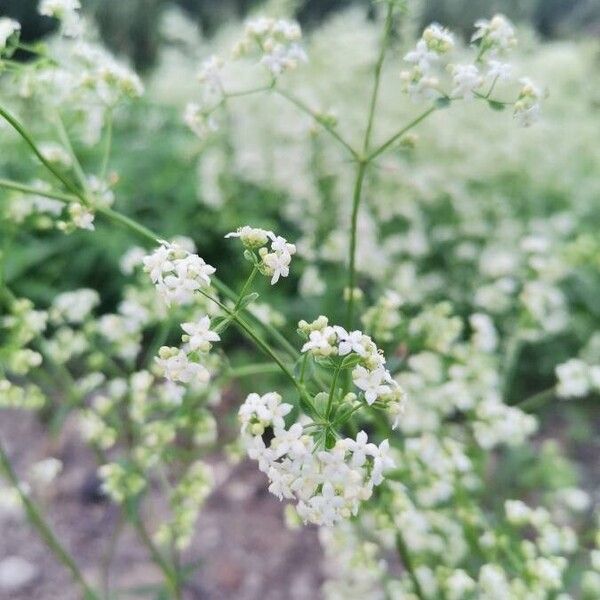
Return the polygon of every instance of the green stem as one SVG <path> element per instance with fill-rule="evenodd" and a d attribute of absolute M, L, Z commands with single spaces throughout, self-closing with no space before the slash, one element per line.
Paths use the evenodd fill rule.
<path fill-rule="evenodd" d="M 374 80 L 369 107 L 367 123 L 363 145 L 363 154 L 366 155 L 368 153 L 376 108 L 380 88 L 381 74 L 386 52 L 391 36 L 393 20 L 393 4 L 390 2 L 388 6 L 380 47 L 379 53 L 375 67 L 374 74 Z"/>
<path fill-rule="evenodd" d="M 339 364 L 335 370 L 329 393 L 328 401 L 325 416 L 329 422 L 330 417 L 338 379 L 341 369 Z"/>
<path fill-rule="evenodd" d="M 238 326 L 247 336 L 251 338 L 262 351 L 275 361 L 281 370 L 299 390 L 304 391 L 287 366 L 281 360 L 264 340 L 258 336 L 246 322 L 242 320 L 240 316 L 234 311 L 230 309 L 218 300 L 200 288 L 199 293 L 220 307 Z"/>
<path fill-rule="evenodd" d="M 258 273 L 258 268 L 255 264 L 252 271 L 247 279 L 238 295 L 238 299 L 235 304 L 234 308 L 234 312 L 237 312 L 248 290 L 253 282 L 255 278 Z"/>
<path fill-rule="evenodd" d="M 530 411 L 536 409 L 547 402 L 556 398 L 556 389 L 553 387 L 537 393 L 524 399 L 519 401 L 512 405 L 526 411 Z"/>
<path fill-rule="evenodd" d="M 381 74 L 386 52 L 391 36 L 393 21 L 393 6 L 390 2 L 387 12 L 378 57 L 375 65 L 374 78 L 370 101 L 361 157 L 358 162 L 353 194 L 349 251 L 348 294 L 346 324 L 349 330 L 352 328 L 354 307 L 354 292 L 356 280 L 356 261 L 357 229 L 358 217 L 364 180 L 368 164 L 373 159 L 364 157 L 368 154 L 381 82 Z"/>
<path fill-rule="evenodd" d="M 315 408 L 305 388 L 294 376 L 292 372 L 281 360 L 267 342 L 264 341 L 237 313 L 230 309 L 208 293 L 200 289 L 198 292 L 217 305 L 237 324 L 239 329 L 249 338 L 254 342 L 257 347 L 273 360 L 284 374 L 298 391 L 303 401 L 314 414 L 320 416 L 318 412 Z"/>
<path fill-rule="evenodd" d="M 65 203 L 76 201 L 78 201 L 78 197 L 56 191 L 52 191 L 41 189 L 10 180 L 0 178 L 0 187 L 33 195 L 37 195 L 58 200 Z"/>
<path fill-rule="evenodd" d="M 260 363 L 256 364 L 244 365 L 238 367 L 234 367 L 228 370 L 225 375 L 230 378 L 240 378 L 250 376 L 257 374 L 263 374 L 279 372 L 279 366 L 271 363 Z"/>
<path fill-rule="evenodd" d="M 288 92 L 277 88 L 273 88 L 273 91 L 280 96 L 286 99 L 303 112 L 309 115 L 323 127 L 327 131 L 356 159 L 358 158 L 358 154 L 350 144 L 337 132 L 335 128 L 331 126 L 324 117 L 309 107 L 305 103 Z"/>
<path fill-rule="evenodd" d="M 108 546 L 101 560 L 101 577 L 104 596 L 106 600 L 111 600 L 110 587 L 110 572 L 113 561 L 118 545 L 119 539 L 123 531 L 124 521 L 122 514 L 120 512 L 119 515 L 118 520 L 114 528 L 108 543 Z"/>
<path fill-rule="evenodd" d="M 356 279 L 356 254 L 358 222 L 358 217 L 363 185 L 367 166 L 367 162 L 360 162 L 357 172 L 354 186 L 350 236 L 349 261 L 349 266 L 347 290 L 348 295 L 347 308 L 346 325 L 349 332 L 352 328 L 354 307 L 354 302 Z"/>
<path fill-rule="evenodd" d="M 85 200 L 77 187 L 49 162 L 43 155 L 29 134 L 18 120 L 10 113 L 7 110 L 0 106 L 0 114 L 19 134 L 31 149 L 44 166 L 71 192 L 81 199 Z"/>
<path fill-rule="evenodd" d="M 141 541 L 150 553 L 154 562 L 161 570 L 175 600 L 180 600 L 182 597 L 180 583 L 176 573 L 166 561 L 159 550 L 155 545 L 138 515 L 133 519 L 133 525 Z"/>
<path fill-rule="evenodd" d="M 131 218 L 108 207 L 96 207 L 96 211 L 111 220 L 133 231 L 143 238 L 155 245 L 160 244 L 162 240 L 152 231 Z"/>
<path fill-rule="evenodd" d="M 396 549 L 407 572 L 412 582 L 416 596 L 421 600 L 427 600 L 419 581 L 406 543 L 399 529 L 396 533 Z"/>
<path fill-rule="evenodd" d="M 363 408 L 363 403 L 359 403 L 359 404 L 353 407 L 350 412 L 345 414 L 340 417 L 339 417 L 332 422 L 332 427 L 335 427 L 341 424 L 345 421 L 349 420 L 350 417 L 359 410 Z"/>
<path fill-rule="evenodd" d="M 58 110 L 56 110 L 54 114 L 58 132 L 60 138 L 67 150 L 72 160 L 72 166 L 82 188 L 87 191 L 88 187 L 88 182 L 84 171 L 75 152 L 63 120 Z"/>
<path fill-rule="evenodd" d="M 82 589 L 85 600 L 100 600 L 99 596 L 95 593 L 87 582 L 79 568 L 71 556 L 61 544 L 35 504 L 25 492 L 21 489 L 19 480 L 6 453 L 2 444 L 0 442 L 0 465 L 5 473 L 10 483 L 17 491 L 22 502 L 30 522 L 36 530 L 40 537 L 58 560 L 69 570 L 73 578 Z"/>
<path fill-rule="evenodd" d="M 425 119 L 438 108 L 434 105 L 433 105 L 400 130 L 385 141 L 367 157 L 367 161 L 370 162 L 388 149 L 393 144 L 410 130 Z"/>
<path fill-rule="evenodd" d="M 107 127 L 105 144 L 103 156 L 100 173 L 100 179 L 103 180 L 105 179 L 108 167 L 112 145 L 113 119 L 113 113 L 112 109 L 108 109 L 106 116 L 106 127 Z"/>
<path fill-rule="evenodd" d="M 157 234 L 134 220 L 110 208 L 104 207 L 97 207 L 96 211 L 107 219 L 117 223 L 134 232 L 141 237 L 155 245 L 161 243 Z M 59 200 L 66 203 L 79 200 L 78 196 L 70 195 L 55 191 L 38 190 L 37 188 L 9 180 L 0 178 L 0 187 L 35 195 L 40 195 Z M 299 353 L 281 333 L 271 325 L 264 323 L 250 313 L 248 313 L 250 317 L 268 332 L 293 358 L 297 358 Z M 225 284 L 216 278 L 213 277 L 212 281 L 216 289 L 231 299 L 237 299 L 236 294 Z"/>

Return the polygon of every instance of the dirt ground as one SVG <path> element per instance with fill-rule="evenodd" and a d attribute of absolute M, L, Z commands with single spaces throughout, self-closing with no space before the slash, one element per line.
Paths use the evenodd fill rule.
<path fill-rule="evenodd" d="M 310 528 L 293 531 L 287 530 L 283 518 L 283 504 L 268 493 L 263 476 L 251 462 L 231 466 L 221 456 L 212 459 L 217 479 L 217 487 L 202 512 L 193 543 L 182 559 L 188 563 L 201 562 L 184 595 L 185 600 L 317 600 L 322 579 L 320 571 L 320 549 L 315 530 Z M 102 565 L 119 519 L 119 508 L 98 496 L 93 458 L 74 431 L 67 430 L 60 441 L 50 443 L 34 415 L 5 411 L 0 416 L 0 435 L 21 478 L 32 464 L 51 455 L 63 461 L 63 471 L 52 486 L 52 495 L 43 499 L 44 512 L 60 539 L 72 553 L 81 569 L 91 582 L 101 583 Z M 38 539 L 36 534 L 24 519 L 0 513 L 0 560 L 17 554 L 35 566 L 35 575 L 29 584 L 15 592 L 0 591 L 0 600 L 80 600 L 81 594 L 71 581 L 70 576 Z M 124 527 L 112 563 L 110 584 L 117 598 L 156 598 L 156 593 L 143 592 L 144 588 L 160 582 L 160 574 L 130 527 Z M 147 523 L 152 524 L 159 508 L 150 506 Z"/>

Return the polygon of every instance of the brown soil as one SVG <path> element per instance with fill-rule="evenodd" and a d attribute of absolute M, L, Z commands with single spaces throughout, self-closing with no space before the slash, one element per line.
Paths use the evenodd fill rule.
<path fill-rule="evenodd" d="M 192 545 L 183 557 L 184 564 L 201 563 L 184 592 L 185 600 L 310 600 L 319 598 L 321 554 L 315 530 L 308 527 L 294 532 L 287 529 L 283 519 L 283 505 L 268 493 L 265 480 L 254 464 L 247 462 L 232 466 L 220 455 L 212 460 L 218 484 L 203 510 Z M 63 472 L 51 486 L 52 494 L 41 499 L 45 514 L 61 541 L 70 551 L 89 580 L 101 586 L 103 561 L 119 519 L 119 507 L 98 496 L 94 462 L 89 450 L 82 444 L 72 426 L 66 427 L 59 441 L 50 441 L 35 416 L 19 412 L 3 411 L 0 417 L 0 435 L 20 476 L 25 478 L 29 467 L 40 459 L 53 456 L 63 461 Z M 16 554 L 34 564 L 39 571 L 35 580 L 25 588 L 5 598 L 0 590 L 0 600 L 81 600 L 81 593 L 72 582 L 68 573 L 45 547 L 26 520 L 0 515 L 0 560 Z M 160 573 L 149 558 L 147 550 L 139 543 L 131 527 L 126 526 L 121 534 L 112 563 L 110 583 L 114 599 L 141 598 L 157 598 L 157 592 L 143 589 L 161 582 Z M 150 503 L 146 517 L 150 530 L 161 510 L 158 501 Z"/>

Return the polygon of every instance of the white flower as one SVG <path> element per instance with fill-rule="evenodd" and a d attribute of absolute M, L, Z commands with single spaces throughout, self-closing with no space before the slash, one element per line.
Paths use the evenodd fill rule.
<path fill-rule="evenodd" d="M 206 138 L 212 133 L 218 130 L 218 125 L 213 116 L 206 111 L 203 107 L 196 103 L 188 103 L 184 111 L 183 119 L 187 126 L 202 140 Z"/>
<path fill-rule="evenodd" d="M 164 377 L 174 382 L 189 383 L 197 381 L 203 383 L 208 382 L 210 375 L 208 371 L 203 365 L 189 360 L 187 354 L 182 350 L 177 348 L 161 347 L 156 362 L 164 373 Z"/>
<path fill-rule="evenodd" d="M 0 52 L 5 48 L 9 38 L 16 32 L 20 31 L 21 27 L 20 23 L 12 19 L 3 16 L 0 20 Z"/>
<path fill-rule="evenodd" d="M 492 352 L 496 349 L 498 342 L 498 336 L 493 321 L 488 315 L 481 313 L 475 313 L 469 317 L 469 322 L 474 331 L 473 332 L 472 341 L 474 346 L 478 349 L 484 352 Z"/>
<path fill-rule="evenodd" d="M 530 126 L 539 120 L 541 110 L 540 103 L 543 93 L 529 78 L 522 78 L 520 82 L 522 86 L 518 99 L 514 106 L 514 111 L 513 115 L 520 125 L 526 127 Z"/>
<path fill-rule="evenodd" d="M 77 228 L 89 230 L 95 230 L 94 222 L 95 214 L 90 208 L 83 205 L 78 202 L 71 202 L 68 206 L 68 211 L 73 223 Z"/>
<path fill-rule="evenodd" d="M 199 81 L 206 84 L 209 91 L 213 93 L 220 93 L 223 88 L 221 77 L 221 71 L 223 67 L 223 61 L 218 57 L 213 55 L 203 62 L 200 68 L 198 75 Z"/>
<path fill-rule="evenodd" d="M 299 62 L 307 62 L 308 58 L 305 52 L 301 46 L 297 44 L 286 46 L 282 44 L 276 44 L 271 51 L 265 53 L 259 62 L 263 65 L 270 71 L 273 76 L 278 76 L 287 70 L 292 70 L 296 68 Z"/>
<path fill-rule="evenodd" d="M 363 357 L 366 353 L 366 349 L 364 345 L 364 334 L 358 330 L 348 333 L 345 329 L 339 326 L 335 326 L 334 329 L 339 341 L 338 352 L 339 356 L 344 356 L 353 351 Z"/>
<path fill-rule="evenodd" d="M 272 232 L 258 228 L 254 228 L 247 225 L 237 229 L 237 231 L 226 234 L 225 238 L 239 238 L 244 246 L 248 248 L 256 249 L 266 245 L 269 239 L 273 235 Z"/>
<path fill-rule="evenodd" d="M 170 272 L 174 269 L 174 265 L 171 259 L 172 253 L 172 249 L 169 244 L 165 243 L 154 250 L 153 254 L 145 256 L 143 259 L 144 270 L 149 273 L 152 282 L 156 284 L 161 281 L 164 274 Z"/>
<path fill-rule="evenodd" d="M 420 102 L 433 99 L 439 96 L 439 81 L 437 77 L 424 75 L 423 71 L 420 68 L 416 67 L 408 71 L 401 71 L 400 78 L 403 84 L 403 91 L 407 93 L 413 102 Z"/>
<path fill-rule="evenodd" d="M 510 64 L 501 62 L 496 60 L 489 60 L 487 64 L 487 70 L 485 75 L 486 79 L 492 82 L 496 80 L 503 81 L 510 79 L 512 68 Z"/>
<path fill-rule="evenodd" d="M 268 69 L 273 77 L 277 77 L 285 71 L 296 68 L 298 63 L 307 61 L 306 53 L 298 43 L 301 38 L 301 29 L 297 23 L 281 19 L 277 20 L 269 18 L 260 17 L 246 23 L 244 38 L 237 43 L 233 50 L 234 57 L 248 54 L 252 49 L 257 49 L 262 55 L 259 62 Z"/>
<path fill-rule="evenodd" d="M 569 398 L 584 397 L 589 393 L 591 388 L 590 373 L 590 367 L 583 361 L 579 359 L 571 359 L 557 366 L 555 370 L 558 381 L 557 390 L 558 397 Z"/>
<path fill-rule="evenodd" d="M 297 458 L 306 454 L 308 450 L 305 440 L 303 440 L 303 426 L 299 423 L 294 423 L 289 430 L 279 428 L 275 429 L 274 436 L 270 447 L 274 454 L 274 458 L 279 458 L 285 454 L 289 454 L 292 458 Z"/>
<path fill-rule="evenodd" d="M 525 525 L 529 522 L 532 512 L 529 506 L 528 506 L 523 502 L 519 500 L 505 500 L 504 507 L 507 519 L 511 523 L 515 525 Z"/>
<path fill-rule="evenodd" d="M 431 23 L 424 31 L 421 38 L 427 43 L 428 48 L 439 54 L 444 54 L 449 52 L 455 47 L 454 37 L 450 31 L 436 23 Z"/>
<path fill-rule="evenodd" d="M 389 442 L 387 439 L 382 441 L 373 453 L 373 469 L 371 474 L 373 485 L 379 485 L 383 480 L 383 473 L 387 470 L 394 468 L 395 464 L 390 452 Z"/>
<path fill-rule="evenodd" d="M 83 322 L 89 315 L 94 308 L 99 304 L 100 300 L 99 294 L 94 290 L 85 288 L 69 292 L 65 292 L 59 295 L 54 299 L 51 310 L 51 317 L 53 321 L 58 322 L 62 321 L 72 324 L 78 324 Z"/>
<path fill-rule="evenodd" d="M 370 371 L 359 364 L 352 372 L 353 383 L 360 389 L 364 391 L 365 399 L 369 405 L 373 404 L 379 397 L 391 392 L 389 384 L 390 380 L 389 374 L 382 366 Z"/>
<path fill-rule="evenodd" d="M 38 11 L 42 15 L 56 18 L 61 21 L 61 31 L 65 36 L 72 37 L 78 37 L 83 31 L 83 22 L 78 12 L 81 7 L 79 0 L 41 0 Z"/>
<path fill-rule="evenodd" d="M 208 264 L 198 255 L 190 253 L 177 245 L 163 242 L 152 254 L 144 258 L 144 270 L 149 273 L 160 294 L 168 304 L 174 303 L 179 305 L 183 305 L 191 303 L 197 290 L 211 286 L 210 276 L 216 272 L 215 268 Z"/>
<path fill-rule="evenodd" d="M 120 260 L 119 265 L 122 272 L 127 275 L 131 275 L 139 265 L 143 265 L 146 254 L 144 249 L 138 246 L 134 246 L 127 250 Z"/>
<path fill-rule="evenodd" d="M 375 456 L 378 452 L 377 445 L 368 442 L 368 436 L 364 431 L 360 431 L 357 435 L 356 440 L 347 439 L 346 442 L 347 448 L 353 453 L 352 460 L 352 466 L 359 467 L 363 466 L 367 459 L 367 456 Z"/>
<path fill-rule="evenodd" d="M 518 102 L 515 106 L 514 114 L 514 118 L 521 127 L 530 127 L 539 121 L 541 112 L 541 108 L 538 102 L 527 106 L 523 105 Z"/>
<path fill-rule="evenodd" d="M 452 92 L 452 97 L 461 97 L 466 100 L 470 100 L 474 98 L 475 90 L 481 86 L 483 82 L 483 80 L 476 66 L 471 64 L 465 64 L 463 65 L 454 65 L 452 68 L 452 72 L 454 88 Z"/>
<path fill-rule="evenodd" d="M 269 275 L 272 275 L 271 281 L 271 285 L 274 285 L 278 281 L 280 277 L 287 277 L 289 274 L 289 265 L 291 261 L 291 254 L 282 254 L 273 252 L 275 253 L 268 253 L 262 256 L 263 263 L 266 268 Z"/>
<path fill-rule="evenodd" d="M 472 37 L 472 41 L 481 40 L 486 49 L 505 51 L 516 45 L 516 38 L 514 28 L 509 20 L 503 15 L 497 14 L 490 20 L 483 19 L 476 21 L 475 26 L 477 29 Z"/>
<path fill-rule="evenodd" d="M 244 402 L 240 407 L 238 415 L 242 424 L 242 432 L 245 433 L 249 428 L 254 435 L 262 435 L 266 426 L 272 426 L 280 431 L 285 427 L 284 417 L 293 409 L 292 405 L 282 402 L 281 396 L 275 392 L 271 392 L 261 396 L 255 393 L 249 394 Z"/>
<path fill-rule="evenodd" d="M 209 352 L 212 342 L 220 340 L 220 336 L 215 332 L 210 330 L 210 317 L 204 316 L 197 322 L 188 322 L 181 325 L 182 329 L 187 335 L 183 335 L 183 341 L 187 343 L 190 351 Z"/>
<path fill-rule="evenodd" d="M 296 252 L 296 247 L 294 244 L 288 243 L 286 239 L 280 236 L 276 236 L 273 232 L 267 232 L 272 241 L 271 245 L 271 249 L 276 253 L 281 254 L 294 255 Z"/>
<path fill-rule="evenodd" d="M 415 63 L 423 73 L 429 71 L 433 63 L 439 59 L 439 54 L 431 50 L 430 50 L 425 40 L 421 39 L 418 42 L 414 50 L 410 51 L 404 57 L 405 62 Z"/>
<path fill-rule="evenodd" d="M 335 340 L 335 333 L 333 327 L 327 326 L 321 330 L 316 330 L 310 332 L 308 341 L 304 344 L 301 350 L 303 352 L 310 352 L 315 355 L 320 356 L 329 356 L 335 352 L 334 342 Z"/>

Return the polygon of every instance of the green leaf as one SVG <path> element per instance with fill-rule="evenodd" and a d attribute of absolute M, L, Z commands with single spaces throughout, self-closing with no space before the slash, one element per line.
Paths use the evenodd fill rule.
<path fill-rule="evenodd" d="M 436 108 L 441 109 L 447 108 L 450 106 L 451 102 L 450 98 L 446 96 L 436 99 L 435 104 Z"/>
<path fill-rule="evenodd" d="M 494 100 L 488 100 L 488 104 L 490 108 L 496 111 L 501 111 L 505 110 L 506 106 L 505 104 Z"/>
<path fill-rule="evenodd" d="M 350 368 L 355 366 L 360 362 L 361 358 L 358 354 L 356 354 L 352 353 L 344 357 L 344 358 L 341 364 L 341 368 L 343 369 Z"/>
<path fill-rule="evenodd" d="M 254 292 L 247 295 L 242 298 L 239 304 L 240 309 L 243 309 L 253 302 L 259 298 L 259 294 L 256 292 Z"/>

